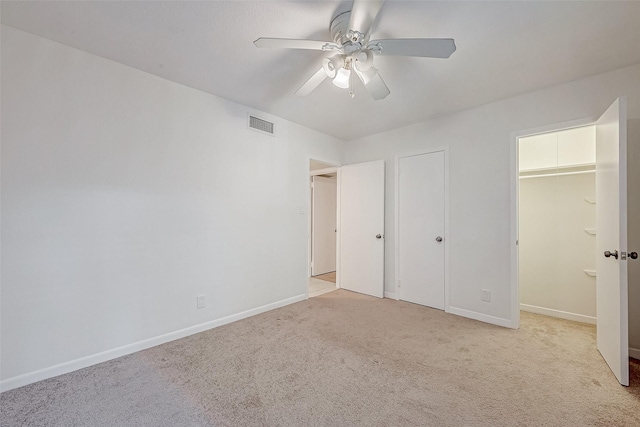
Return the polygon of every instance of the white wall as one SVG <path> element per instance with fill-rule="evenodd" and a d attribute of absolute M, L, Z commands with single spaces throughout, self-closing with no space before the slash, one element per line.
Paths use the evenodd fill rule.
<path fill-rule="evenodd" d="M 386 259 L 385 288 L 388 293 L 395 293 L 394 214 L 395 182 L 394 157 L 399 154 L 448 146 L 450 150 L 449 173 L 449 255 L 450 310 L 456 313 L 504 325 L 512 325 L 511 302 L 511 205 L 510 201 L 512 133 L 580 119 L 597 117 L 620 95 L 628 95 L 629 118 L 640 118 L 640 64 L 445 116 L 421 123 L 348 142 L 344 149 L 343 164 L 379 159 L 386 160 L 386 184 L 385 253 Z M 640 348 L 639 323 L 629 325 L 635 334 L 630 346 Z M 482 288 L 492 290 L 492 302 L 483 302 L 480 298 Z M 640 180 L 638 166 L 628 168 L 633 175 L 629 179 Z M 629 222 L 640 220 L 637 211 L 630 211 Z M 631 237 L 630 244 L 640 248 L 640 241 Z M 640 311 L 640 301 L 636 301 L 633 310 Z M 629 151 L 639 150 L 637 142 Z M 630 197 L 639 197 L 630 193 Z"/>
<path fill-rule="evenodd" d="M 1 369 L 3 390 L 107 359 L 264 309 L 304 298 L 307 285 L 308 168 L 310 156 L 339 163 L 342 141 L 262 113 L 258 116 L 276 121 L 276 138 L 246 129 L 249 108 L 5 26 L 2 30 L 2 210 Z M 206 309 L 196 309 L 196 295 L 206 294 Z"/>

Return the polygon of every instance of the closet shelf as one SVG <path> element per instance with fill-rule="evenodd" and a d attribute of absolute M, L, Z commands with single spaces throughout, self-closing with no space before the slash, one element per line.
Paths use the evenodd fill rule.
<path fill-rule="evenodd" d="M 596 270 L 584 270 L 584 272 L 588 275 L 592 277 L 596 277 Z"/>
<path fill-rule="evenodd" d="M 587 233 L 591 235 L 595 235 L 596 233 L 596 229 L 594 228 L 586 228 L 583 230 Z"/>
<path fill-rule="evenodd" d="M 584 198 L 585 201 L 591 204 L 595 204 L 596 202 L 595 198 Z"/>

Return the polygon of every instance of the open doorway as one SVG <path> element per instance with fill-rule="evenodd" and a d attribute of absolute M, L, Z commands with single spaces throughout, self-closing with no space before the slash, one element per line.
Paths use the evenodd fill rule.
<path fill-rule="evenodd" d="M 337 248 L 338 168 L 330 164 L 310 159 L 309 171 L 310 199 L 310 227 L 309 250 L 309 286 L 308 293 L 309 297 L 313 297 L 337 290 Z"/>
<path fill-rule="evenodd" d="M 522 142 L 526 137 L 554 133 L 556 129 L 585 128 L 585 132 L 590 132 L 589 125 L 594 125 L 595 144 L 595 173 L 589 171 L 591 161 L 562 161 L 582 154 L 579 146 L 561 142 L 560 133 L 546 143 L 552 148 L 543 151 L 539 158 L 551 158 L 555 163 L 550 167 L 540 167 L 529 176 L 542 175 L 543 169 L 550 169 L 559 176 L 583 175 L 591 173 L 595 175 L 595 198 L 581 196 L 584 202 L 595 206 L 595 225 L 579 224 L 577 214 L 570 218 L 571 227 L 575 230 L 575 224 L 585 233 L 595 238 L 595 267 L 581 267 L 582 273 L 595 278 L 596 347 L 615 376 L 622 385 L 629 385 L 629 338 L 628 259 L 637 259 L 637 252 L 629 251 L 627 218 L 628 214 L 627 173 L 627 106 L 626 97 L 620 97 L 613 102 L 600 117 L 594 120 L 581 120 L 563 126 L 541 129 L 537 132 L 517 133 L 512 134 L 513 146 L 511 161 L 512 167 L 512 201 L 511 206 L 512 220 L 511 235 L 515 244 L 512 251 L 512 327 L 518 328 L 520 323 L 521 299 L 520 272 L 524 258 L 519 255 L 525 242 L 521 240 L 520 220 L 520 184 L 520 150 L 527 150 Z M 577 243 L 556 250 L 554 242 L 546 241 L 543 249 L 560 258 L 556 264 L 563 264 L 563 260 L 573 252 L 581 252 Z M 565 213 L 560 197 L 556 195 L 559 204 L 555 211 L 559 215 Z M 538 234 L 552 238 L 554 233 Z M 545 143 L 534 146 L 539 150 Z M 565 310 L 555 310 L 556 315 Z"/>
<path fill-rule="evenodd" d="M 519 310 L 586 323 L 596 324 L 596 234 L 595 126 L 591 125 L 518 138 L 518 186 L 519 268 L 518 275 L 520 302 Z"/>

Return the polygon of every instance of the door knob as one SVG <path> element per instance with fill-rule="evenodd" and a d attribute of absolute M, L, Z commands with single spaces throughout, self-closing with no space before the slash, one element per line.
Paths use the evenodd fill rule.
<path fill-rule="evenodd" d="M 440 236 L 436 237 L 436 242 L 438 242 L 438 243 L 443 241 L 443 238 Z"/>
<path fill-rule="evenodd" d="M 381 234 L 377 234 L 375 237 L 377 238 L 375 239 L 381 239 L 382 237 L 382 235 Z"/>
<path fill-rule="evenodd" d="M 637 259 L 638 257 L 638 256 L 637 252 L 630 252 L 629 254 L 629 258 L 633 259 Z"/>
<path fill-rule="evenodd" d="M 604 256 L 608 258 L 612 256 L 617 259 L 618 259 L 618 252 L 616 249 L 614 252 L 606 251 L 604 252 Z"/>

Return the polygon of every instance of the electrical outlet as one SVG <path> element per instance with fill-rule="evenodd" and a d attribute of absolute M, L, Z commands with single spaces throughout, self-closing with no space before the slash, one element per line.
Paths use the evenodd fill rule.
<path fill-rule="evenodd" d="M 491 291 L 486 289 L 482 289 L 481 292 L 481 300 L 486 302 L 490 302 L 491 300 Z"/>
<path fill-rule="evenodd" d="M 206 301 L 205 299 L 205 295 L 198 295 L 197 298 L 197 308 L 200 309 L 204 308 L 205 306 Z"/>

